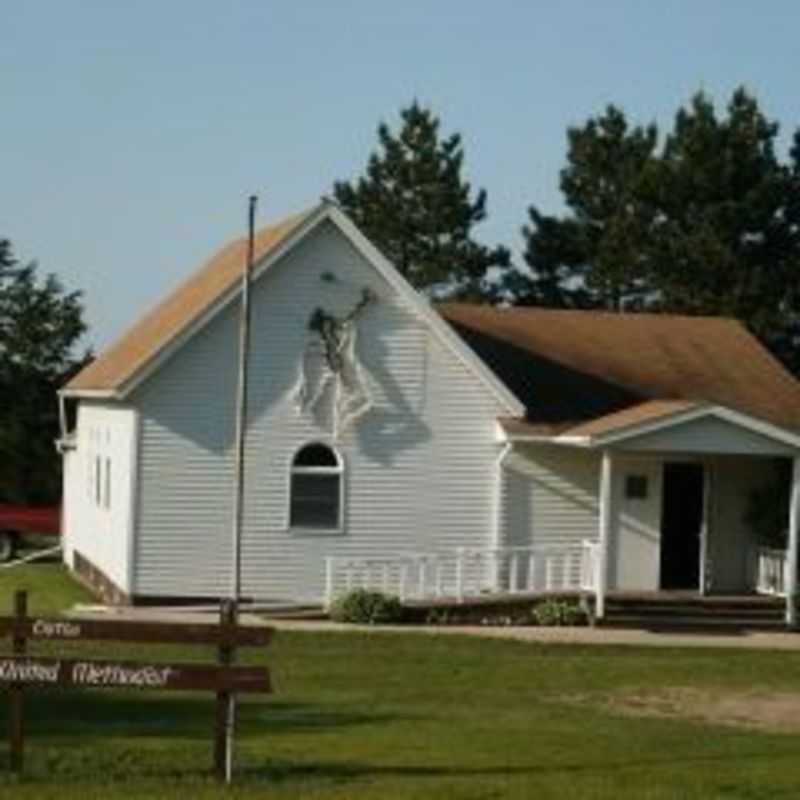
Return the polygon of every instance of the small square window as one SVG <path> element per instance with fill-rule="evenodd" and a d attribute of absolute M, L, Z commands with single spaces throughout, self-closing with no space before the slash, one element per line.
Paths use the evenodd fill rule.
<path fill-rule="evenodd" d="M 625 485 L 625 495 L 626 499 L 642 500 L 647 498 L 648 492 L 648 481 L 646 476 L 642 475 L 627 475 Z"/>

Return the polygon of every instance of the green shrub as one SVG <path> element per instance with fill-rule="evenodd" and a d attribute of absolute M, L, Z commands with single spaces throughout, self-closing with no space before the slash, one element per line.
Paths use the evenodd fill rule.
<path fill-rule="evenodd" d="M 539 626 L 573 626 L 585 624 L 587 616 L 577 603 L 563 600 L 549 599 L 536 604 L 532 610 L 533 619 Z"/>
<path fill-rule="evenodd" d="M 403 619 L 403 608 L 399 598 L 375 591 L 359 588 L 340 595 L 335 599 L 329 610 L 330 618 L 335 621 L 356 624 L 389 624 L 399 622 Z"/>
<path fill-rule="evenodd" d="M 425 625 L 447 625 L 453 623 L 455 619 L 455 615 L 451 614 L 450 609 L 440 609 L 432 608 L 428 610 L 425 620 Z"/>

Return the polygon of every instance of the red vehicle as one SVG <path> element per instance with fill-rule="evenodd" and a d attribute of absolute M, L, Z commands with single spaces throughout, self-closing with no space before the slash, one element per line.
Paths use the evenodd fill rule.
<path fill-rule="evenodd" d="M 49 536 L 60 536 L 61 509 L 57 507 L 35 507 L 0 504 L 0 563 L 10 561 L 14 556 L 21 537 L 26 534 L 41 534 Z"/>

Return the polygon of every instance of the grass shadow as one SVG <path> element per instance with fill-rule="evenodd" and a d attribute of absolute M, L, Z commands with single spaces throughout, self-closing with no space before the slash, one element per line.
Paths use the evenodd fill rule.
<path fill-rule="evenodd" d="M 166 736 L 171 738 L 197 740 L 209 738 L 215 714 L 215 701 L 213 695 L 197 696 L 159 696 L 130 693 L 85 692 L 29 693 L 25 699 L 25 722 L 29 739 L 59 737 L 80 745 L 83 738 L 123 735 L 127 738 Z M 318 705 L 249 698 L 238 705 L 239 734 L 246 738 L 256 727 L 264 735 L 302 733 L 357 726 L 387 724 L 397 721 L 398 716 L 378 713 L 343 711 Z M 0 712 L 0 727 L 7 725 L 5 707 Z"/>
<path fill-rule="evenodd" d="M 741 763 L 742 759 L 750 760 L 784 758 L 796 758 L 796 750 L 788 746 L 784 754 L 771 747 L 746 753 L 678 756 L 666 754 L 662 757 L 595 761 L 590 760 L 563 764 L 535 764 L 520 766 L 501 765 L 480 767 L 461 765 L 388 765 L 353 762 L 310 762 L 298 764 L 273 762 L 262 765 L 245 765 L 237 771 L 240 778 L 254 782 L 289 783 L 302 780 L 317 779 L 342 782 L 364 779 L 387 778 L 484 778 L 499 777 L 569 775 L 612 773 L 640 769 L 695 767 Z"/>

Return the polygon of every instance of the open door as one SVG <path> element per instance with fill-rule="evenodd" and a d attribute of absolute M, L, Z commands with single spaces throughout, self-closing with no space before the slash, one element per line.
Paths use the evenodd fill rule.
<path fill-rule="evenodd" d="M 702 464 L 690 462 L 664 463 L 662 491 L 660 580 L 661 589 L 699 589 L 701 533 L 704 513 L 704 469 Z"/>

